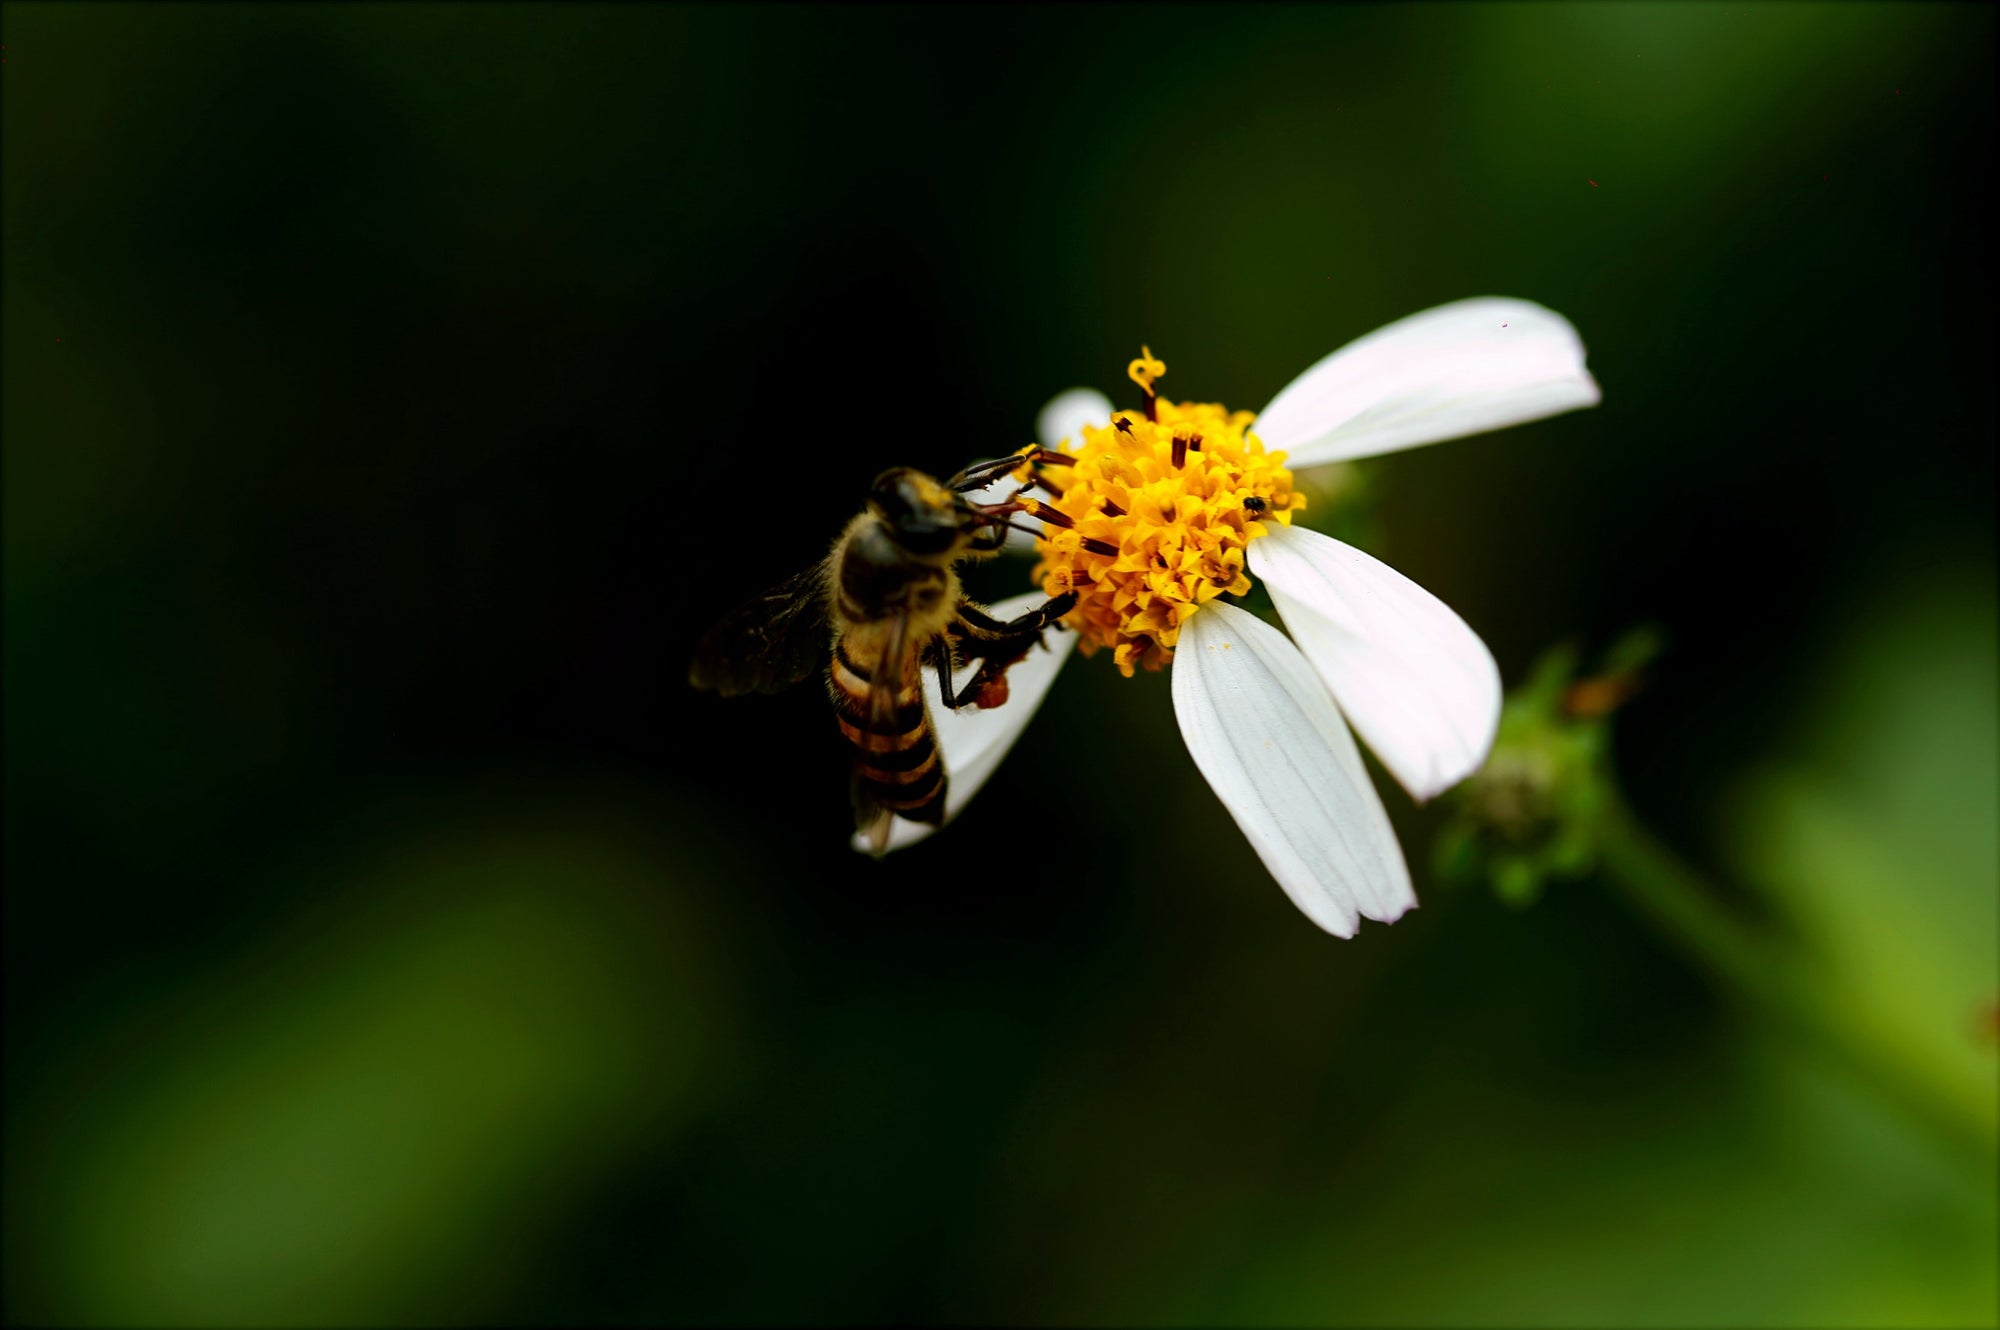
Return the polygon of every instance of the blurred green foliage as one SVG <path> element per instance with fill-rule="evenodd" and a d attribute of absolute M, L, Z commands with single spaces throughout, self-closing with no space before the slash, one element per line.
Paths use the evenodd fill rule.
<path fill-rule="evenodd" d="M 563 1216 L 637 1152 L 672 1141 L 730 1073 L 717 1045 L 731 1034 L 730 1004 L 714 986 L 713 935 L 689 917 L 670 870 L 615 823 L 442 826 L 361 852 L 361 862 L 336 866 L 337 893 L 263 940 L 252 955 L 160 997 L 163 1009 L 131 1013 L 101 1046 L 71 1050 L 9 1130 L 27 1148 L 11 1169 L 10 1198 L 37 1216 L 27 1241 L 40 1258 L 9 1286 L 36 1314 L 103 1324 L 373 1323 L 505 1315 Z"/>
<path fill-rule="evenodd" d="M 1944 582 L 1870 606 L 1852 642 L 1817 683 L 1791 758 L 1747 776 L 1736 806 L 1732 856 L 1819 967 L 1831 1017 L 1906 1082 L 1922 1087 L 1990 1143 L 2000 1103 L 1995 1053 L 2000 1051 L 2000 892 L 2000 763 L 1994 755 L 2000 715 L 1992 681 L 2000 677 L 2000 651 L 1984 585 Z"/>
<path fill-rule="evenodd" d="M 1841 997 L 1832 1018 L 1991 1145 L 1995 1124 L 1994 617 L 1991 8 L 1915 4 L 887 8 L 5 4 L 0 10 L 6 891 L 5 1305 L 13 1322 L 190 1325 L 456 1322 L 1959 1325 L 1995 1322 L 1995 1179 L 1584 874 L 1520 911 L 1422 872 L 1446 815 L 1386 791 L 1426 908 L 1343 945 L 1295 914 L 1185 760 L 1163 680 L 1075 664 L 1011 760 L 949 835 L 874 865 L 846 851 L 842 758 L 820 698 L 695 699 L 680 686 L 692 637 L 719 610 L 815 558 L 881 465 L 949 467 L 1020 444 L 1047 395 L 1116 374 L 1144 340 L 1188 395 L 1253 408 L 1333 346 L 1428 304 L 1486 292 L 1543 300 L 1580 327 L 1606 394 L 1599 410 L 1383 459 L 1332 477 L 1311 517 L 1437 592 L 1487 639 L 1511 682 L 1549 645 L 1659 622 L 1675 647 L 1617 721 L 1612 757 L 1630 806 Z"/>

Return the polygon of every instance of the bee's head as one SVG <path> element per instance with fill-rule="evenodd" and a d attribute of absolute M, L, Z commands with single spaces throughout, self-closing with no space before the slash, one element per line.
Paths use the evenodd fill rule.
<path fill-rule="evenodd" d="M 897 543 L 913 554 L 942 554 L 954 548 L 976 519 L 970 507 L 963 499 L 926 474 L 911 468 L 892 468 L 877 477 L 870 492 L 869 509 L 885 522 Z"/>

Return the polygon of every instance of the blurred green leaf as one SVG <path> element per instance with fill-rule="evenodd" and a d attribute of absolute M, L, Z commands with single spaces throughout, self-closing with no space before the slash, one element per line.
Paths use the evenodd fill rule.
<path fill-rule="evenodd" d="M 9 1228 L 26 1236 L 9 1302 L 42 1323 L 231 1325 L 412 1323 L 499 1317 L 565 1213 L 628 1154 L 678 1130 L 715 1091 L 724 1008 L 716 982 L 721 960 L 667 864 L 601 835 L 492 826 L 438 831 L 351 868 L 325 910 L 191 991 L 162 995 L 143 1017 L 143 1052 L 122 1061 L 130 1029 L 78 1050 L 70 1075 L 19 1106 L 9 1134 Z"/>

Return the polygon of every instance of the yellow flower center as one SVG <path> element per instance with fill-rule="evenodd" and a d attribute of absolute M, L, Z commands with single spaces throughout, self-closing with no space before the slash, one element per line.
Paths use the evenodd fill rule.
<path fill-rule="evenodd" d="M 1043 461 L 1033 480 L 1053 498 L 1027 501 L 1027 509 L 1044 520 L 1035 577 L 1051 597 L 1075 591 L 1080 599 L 1063 621 L 1079 633 L 1085 654 L 1110 646 L 1119 670 L 1129 678 L 1140 665 L 1157 670 L 1169 662 L 1182 625 L 1202 605 L 1224 593 L 1244 594 L 1252 585 L 1244 570 L 1246 547 L 1275 521 L 1287 526 L 1306 499 L 1293 491 L 1291 474 L 1249 429 L 1255 414 L 1202 403 L 1174 403 L 1153 395 L 1152 384 L 1167 368 L 1146 350 L 1127 372 L 1148 396 L 1147 410 L 1115 412 L 1109 425 L 1089 428 L 1054 450 L 1070 464 Z"/>

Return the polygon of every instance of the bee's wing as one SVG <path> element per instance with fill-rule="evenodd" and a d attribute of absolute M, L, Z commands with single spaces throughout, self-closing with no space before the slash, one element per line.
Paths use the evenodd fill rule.
<path fill-rule="evenodd" d="M 831 636 L 827 599 L 828 561 L 824 561 L 735 608 L 712 628 L 699 642 L 688 677 L 696 689 L 715 690 L 728 697 L 750 692 L 774 693 L 802 681 L 822 667 L 829 653 Z"/>
<path fill-rule="evenodd" d="M 867 711 L 871 724 L 887 724 L 896 713 L 907 660 L 906 655 L 910 648 L 910 626 L 907 614 L 898 613 L 886 621 L 884 643 L 869 682 Z"/>
<path fill-rule="evenodd" d="M 882 726 L 893 718 L 898 708 L 898 695 L 904 672 L 906 654 L 910 648 L 910 625 L 906 615 L 897 615 L 887 623 L 886 642 L 869 681 L 866 712 L 872 725 Z M 851 784 L 851 795 L 857 831 L 867 840 L 871 853 L 878 856 L 886 852 L 893 816 L 892 811 L 879 804 L 868 791 L 866 782 L 857 771 Z"/>

